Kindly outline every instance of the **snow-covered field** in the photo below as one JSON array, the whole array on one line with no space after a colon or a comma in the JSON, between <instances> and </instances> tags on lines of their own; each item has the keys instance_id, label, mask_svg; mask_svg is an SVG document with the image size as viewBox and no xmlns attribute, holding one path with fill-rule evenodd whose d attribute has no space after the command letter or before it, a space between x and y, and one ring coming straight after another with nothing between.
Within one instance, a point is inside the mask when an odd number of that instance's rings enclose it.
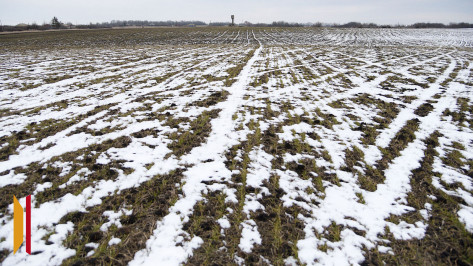
<instances>
[{"instance_id":1,"label":"snow-covered field","mask_svg":"<svg viewBox=\"0 0 473 266\"><path fill-rule=\"evenodd\" d=\"M0 263L5 265L112 264L148 265L207 264L302 264L345 265L367 263L473 264L473 30L326 29L222 28L197 29L137 29L15 34L0 36ZM30 194L32 198L32 255L26 254L24 245L13 255L13 194L25 205L25 197Z\"/></svg>"}]
</instances>

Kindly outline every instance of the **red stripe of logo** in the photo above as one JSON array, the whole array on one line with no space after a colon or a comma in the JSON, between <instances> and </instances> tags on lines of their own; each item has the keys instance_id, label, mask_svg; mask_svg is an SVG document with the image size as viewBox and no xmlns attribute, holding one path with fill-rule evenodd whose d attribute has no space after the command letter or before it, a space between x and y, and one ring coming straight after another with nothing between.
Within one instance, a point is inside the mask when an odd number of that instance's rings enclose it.
<instances>
[{"instance_id":1,"label":"red stripe of logo","mask_svg":"<svg viewBox=\"0 0 473 266\"><path fill-rule=\"evenodd\" d=\"M30 195L26 197L26 252L31 255L31 195Z\"/></svg>"}]
</instances>

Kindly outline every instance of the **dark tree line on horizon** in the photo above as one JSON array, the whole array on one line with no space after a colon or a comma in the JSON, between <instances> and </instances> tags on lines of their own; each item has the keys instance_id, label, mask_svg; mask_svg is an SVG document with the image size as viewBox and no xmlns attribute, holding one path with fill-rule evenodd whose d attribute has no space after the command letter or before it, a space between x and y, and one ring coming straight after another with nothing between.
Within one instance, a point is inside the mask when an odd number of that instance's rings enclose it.
<instances>
[{"instance_id":1,"label":"dark tree line on horizon","mask_svg":"<svg viewBox=\"0 0 473 266\"><path fill-rule=\"evenodd\" d=\"M93 29L106 28L129 27L178 27L225 26L229 26L230 22L214 22L206 23L202 21L159 21L137 20L112 20L111 22L80 24L75 25L71 23L62 23L55 16L50 23L43 23L41 26L35 23L31 24L19 24L14 26L8 25L0 25L0 31L13 31L36 30L65 29L70 29L74 28L79 29ZM473 23L464 23L466 22L445 24L441 23L416 23L409 25L380 25L373 23L369 23L351 22L343 24L328 24L319 22L315 23L294 23L282 21L277 21L270 23L253 23L246 21L243 23L238 24L235 26L262 27L324 27L347 28L473 28Z\"/></svg>"}]
</instances>

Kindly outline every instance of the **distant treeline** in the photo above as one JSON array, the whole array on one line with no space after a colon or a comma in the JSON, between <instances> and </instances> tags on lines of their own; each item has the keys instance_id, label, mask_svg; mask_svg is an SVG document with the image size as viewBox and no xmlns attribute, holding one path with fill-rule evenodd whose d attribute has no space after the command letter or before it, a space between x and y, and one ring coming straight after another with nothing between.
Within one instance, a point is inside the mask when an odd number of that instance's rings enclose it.
<instances>
[{"instance_id":1,"label":"distant treeline","mask_svg":"<svg viewBox=\"0 0 473 266\"><path fill-rule=\"evenodd\" d=\"M324 26L344 28L473 28L473 23L451 23L447 25L440 23L417 23L410 25L378 25L374 23L364 23L354 22L350 22L345 24L335 24L325 25L321 23L317 23L316 26Z\"/></svg>"},{"instance_id":2,"label":"distant treeline","mask_svg":"<svg viewBox=\"0 0 473 266\"><path fill-rule=\"evenodd\" d=\"M113 20L109 22L81 25L77 25L77 27L90 28L90 27L95 28L100 28L123 27L127 27L131 26L138 27L149 27L156 26L154 27L173 26L179 27L188 26L203 26L208 25L201 21L169 21L171 20L165 21L153 21L143 20L145 21L137 20L130 20L126 21L118 20Z\"/></svg>"},{"instance_id":3,"label":"distant treeline","mask_svg":"<svg viewBox=\"0 0 473 266\"><path fill-rule=\"evenodd\" d=\"M31 24L19 24L14 26L6 25L0 25L0 31L13 31L36 30L63 29L93 29L104 28L127 27L186 27L209 26L229 26L230 22L214 22L206 23L202 21L159 21L137 20L113 20L110 22L97 23L81 24L75 25L71 23L62 23L55 16L51 22L52 23L43 23L41 26L35 23ZM410 25L380 25L373 23L350 22L345 24L328 24L319 22L315 23L291 23L283 21L277 21L270 23L253 23L246 21L244 23L236 24L235 26L262 27L324 27L347 28L473 28L473 23L452 23L448 24L436 23L417 23Z\"/></svg>"}]
</instances>

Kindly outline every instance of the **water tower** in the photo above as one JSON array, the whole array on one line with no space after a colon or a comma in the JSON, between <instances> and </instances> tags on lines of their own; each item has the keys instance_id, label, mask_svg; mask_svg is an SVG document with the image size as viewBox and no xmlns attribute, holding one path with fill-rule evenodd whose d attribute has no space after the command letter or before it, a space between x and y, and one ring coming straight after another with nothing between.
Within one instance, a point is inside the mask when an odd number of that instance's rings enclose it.
<instances>
[{"instance_id":1,"label":"water tower","mask_svg":"<svg viewBox=\"0 0 473 266\"><path fill-rule=\"evenodd\" d=\"M232 21L231 26L234 26L234 15L231 15L231 17Z\"/></svg>"}]
</instances>

